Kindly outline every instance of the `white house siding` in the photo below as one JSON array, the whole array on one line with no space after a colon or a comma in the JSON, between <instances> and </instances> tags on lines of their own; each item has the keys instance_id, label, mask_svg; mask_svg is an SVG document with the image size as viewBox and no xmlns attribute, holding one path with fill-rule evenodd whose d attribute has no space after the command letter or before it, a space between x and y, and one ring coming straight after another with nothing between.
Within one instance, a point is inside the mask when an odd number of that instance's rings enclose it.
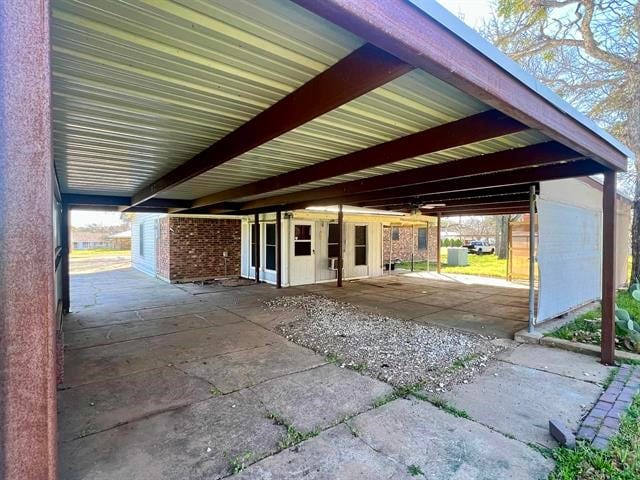
<instances>
[{"instance_id":1,"label":"white house siding","mask_svg":"<svg viewBox=\"0 0 640 480\"><path fill-rule=\"evenodd\" d=\"M132 264L134 268L151 276L156 276L156 265L157 221L162 215L158 214L136 214L133 220L131 242L132 240ZM142 228L143 234L143 249L141 252L140 245L141 241L140 236L140 228Z\"/></svg>"},{"instance_id":2,"label":"white house siding","mask_svg":"<svg viewBox=\"0 0 640 480\"><path fill-rule=\"evenodd\" d=\"M308 283L332 281L336 279L336 271L329 268L328 245L329 223L336 223L335 218L317 219L312 219L304 217L296 217L295 212L292 218L282 218L282 285L287 286ZM345 246L344 254L344 279L383 275L381 239L382 222L370 222L345 221L343 234ZM312 271L306 271L309 275L310 281L306 282L300 280L295 271L290 272L290 268L295 268L296 259L293 255L293 228L296 223L310 223L312 227L313 251ZM243 221L242 228L242 240L241 275L246 278L255 278L254 269L251 265L250 235L253 218L248 218ZM260 279L265 282L275 284L276 272L265 269L266 249L266 224L274 222L273 216L266 215L261 217L260 228L260 256L261 262ZM355 225L367 225L367 266L355 266Z\"/></svg>"}]
</instances>

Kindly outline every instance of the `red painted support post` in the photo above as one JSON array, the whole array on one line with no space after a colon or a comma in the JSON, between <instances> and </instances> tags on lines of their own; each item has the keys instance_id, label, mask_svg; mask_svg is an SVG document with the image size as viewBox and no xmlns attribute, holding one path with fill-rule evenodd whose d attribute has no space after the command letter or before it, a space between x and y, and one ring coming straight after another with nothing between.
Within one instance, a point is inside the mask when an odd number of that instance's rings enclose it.
<instances>
[{"instance_id":1,"label":"red painted support post","mask_svg":"<svg viewBox=\"0 0 640 480\"><path fill-rule=\"evenodd\" d=\"M0 146L0 321L0 479L55 479L57 475L56 364L54 285L53 198L53 160L51 147L50 8L48 0L1 0L0 6Z\"/></svg>"},{"instance_id":2,"label":"red painted support post","mask_svg":"<svg viewBox=\"0 0 640 480\"><path fill-rule=\"evenodd\" d=\"M260 283L260 252L261 248L260 243L260 226L259 215L257 212L254 217L255 238L254 251L253 251L255 262L254 273L255 271L255 279L256 283Z\"/></svg>"},{"instance_id":3,"label":"red painted support post","mask_svg":"<svg viewBox=\"0 0 640 480\"><path fill-rule=\"evenodd\" d=\"M344 205L340 204L338 214L338 241L339 249L338 253L337 278L337 287L342 287L343 281L343 217L343 206Z\"/></svg>"},{"instance_id":4,"label":"red painted support post","mask_svg":"<svg viewBox=\"0 0 640 480\"><path fill-rule=\"evenodd\" d=\"M61 279L62 282L61 289L62 310L64 314L69 313L70 309L70 290L69 267L70 241L70 231L69 227L70 215L70 210L68 206L63 205L62 210L60 229L61 241Z\"/></svg>"},{"instance_id":5,"label":"red painted support post","mask_svg":"<svg viewBox=\"0 0 640 480\"><path fill-rule=\"evenodd\" d=\"M437 273L440 274L441 272L441 260L440 256L441 234L441 215L442 214L438 213L437 218L436 244L436 265Z\"/></svg>"},{"instance_id":6,"label":"red painted support post","mask_svg":"<svg viewBox=\"0 0 640 480\"><path fill-rule=\"evenodd\" d=\"M615 313L616 279L615 265L616 261L616 241L615 237L616 227L616 172L609 171L604 174L603 199L603 218L602 291L602 325L601 348L601 362L606 365L614 365L615 343Z\"/></svg>"},{"instance_id":7,"label":"red painted support post","mask_svg":"<svg viewBox=\"0 0 640 480\"><path fill-rule=\"evenodd\" d=\"M281 211L278 210L276 213L276 287L281 289L281 276L282 265L281 258L281 240L282 236L281 227Z\"/></svg>"}]
</instances>

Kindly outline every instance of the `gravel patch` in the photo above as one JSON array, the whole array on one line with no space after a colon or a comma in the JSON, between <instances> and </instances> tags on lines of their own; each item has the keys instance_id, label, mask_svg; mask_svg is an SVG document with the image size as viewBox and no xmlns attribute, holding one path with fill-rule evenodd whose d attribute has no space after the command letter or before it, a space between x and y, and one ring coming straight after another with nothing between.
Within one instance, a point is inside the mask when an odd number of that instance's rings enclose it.
<instances>
[{"instance_id":1,"label":"gravel patch","mask_svg":"<svg viewBox=\"0 0 640 480\"><path fill-rule=\"evenodd\" d=\"M280 297L266 302L268 309L295 312L294 321L276 326L276 332L296 343L325 355L327 359L343 367L354 369L398 387L422 384L427 391L445 392L452 384L468 382L470 378L484 369L495 355L505 348L504 342L496 341L491 337L433 325L426 325L378 314L365 312L359 306L316 295L299 295L288 297Z\"/></svg>"}]
</instances>

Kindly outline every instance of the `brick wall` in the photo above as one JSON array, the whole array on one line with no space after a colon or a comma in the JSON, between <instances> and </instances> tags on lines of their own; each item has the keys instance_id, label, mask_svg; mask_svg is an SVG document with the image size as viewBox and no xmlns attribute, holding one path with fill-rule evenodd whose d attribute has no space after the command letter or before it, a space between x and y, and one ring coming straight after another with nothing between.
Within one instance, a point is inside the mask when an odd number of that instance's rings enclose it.
<instances>
[{"instance_id":1,"label":"brick wall","mask_svg":"<svg viewBox=\"0 0 640 480\"><path fill-rule=\"evenodd\" d=\"M169 278L170 282L200 280L226 276L240 276L241 241L241 221L233 219L222 219L175 217L168 217L170 230L169 255ZM227 252L226 265L226 273L225 266L224 250Z\"/></svg>"},{"instance_id":2,"label":"brick wall","mask_svg":"<svg viewBox=\"0 0 640 480\"><path fill-rule=\"evenodd\" d=\"M412 231L411 227L392 227L398 229L398 240L392 240L392 246L391 257L394 262L397 259L401 261L410 261L412 250ZM436 261L436 227L430 225L427 231L427 241L428 249L418 249L418 229L423 227L414 226L414 261L422 261L427 260L428 253L431 261ZM389 227L383 227L383 258L384 262L388 262L389 256Z\"/></svg>"},{"instance_id":3,"label":"brick wall","mask_svg":"<svg viewBox=\"0 0 640 480\"><path fill-rule=\"evenodd\" d=\"M170 217L161 217L158 221L158 232L156 256L156 274L161 278L165 280L170 280L170 229Z\"/></svg>"}]
</instances>

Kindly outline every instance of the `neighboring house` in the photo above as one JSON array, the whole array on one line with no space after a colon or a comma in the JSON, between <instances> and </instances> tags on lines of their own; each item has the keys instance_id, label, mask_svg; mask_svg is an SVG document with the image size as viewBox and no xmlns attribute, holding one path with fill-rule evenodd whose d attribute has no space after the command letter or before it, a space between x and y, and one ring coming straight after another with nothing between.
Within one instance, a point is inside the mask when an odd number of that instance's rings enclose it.
<instances>
[{"instance_id":1,"label":"neighboring house","mask_svg":"<svg viewBox=\"0 0 640 480\"><path fill-rule=\"evenodd\" d=\"M131 250L131 229L126 231L121 232L108 236L111 249L118 250Z\"/></svg>"},{"instance_id":2,"label":"neighboring house","mask_svg":"<svg viewBox=\"0 0 640 480\"><path fill-rule=\"evenodd\" d=\"M107 234L102 232L78 231L71 231L71 250L80 250L103 249L110 248L110 242Z\"/></svg>"},{"instance_id":3,"label":"neighboring house","mask_svg":"<svg viewBox=\"0 0 640 480\"><path fill-rule=\"evenodd\" d=\"M132 233L132 255L134 268L169 282L183 282L230 276L255 277L255 261L254 257L255 233L254 217L232 217L149 214L138 214L134 219ZM282 221L282 286L308 284L335 280L338 252L337 207L323 207L284 213ZM382 275L389 258L383 256L383 231L393 224L404 231L415 228L417 244L419 236L436 220L430 217L353 207L344 209L344 250L343 254L344 278L349 279ZM275 214L262 214L259 222L260 279L268 283L276 283L276 249ZM427 252L420 242L415 251Z\"/></svg>"}]
</instances>

